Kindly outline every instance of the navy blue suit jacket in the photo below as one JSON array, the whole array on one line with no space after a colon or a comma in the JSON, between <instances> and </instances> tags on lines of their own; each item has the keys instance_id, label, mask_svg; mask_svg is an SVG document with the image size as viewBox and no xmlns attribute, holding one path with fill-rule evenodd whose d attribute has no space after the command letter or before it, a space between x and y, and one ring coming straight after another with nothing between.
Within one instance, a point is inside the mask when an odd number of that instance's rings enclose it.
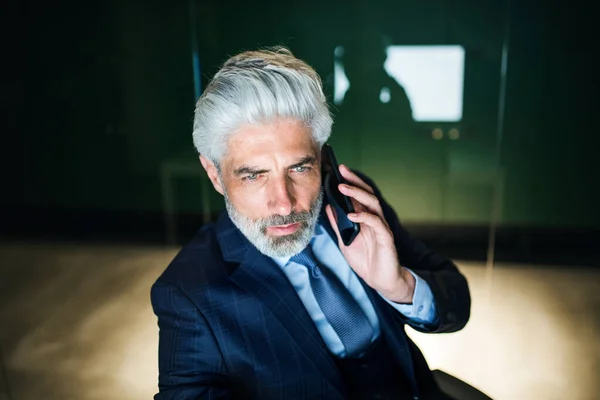
<instances>
[{"instance_id":1,"label":"navy blue suit jacket","mask_svg":"<svg viewBox=\"0 0 600 400\"><path fill-rule=\"evenodd\" d=\"M159 391L154 400L229 399L345 399L348 393L335 362L293 287L281 269L269 258L258 251L233 224L224 212L216 223L203 227L192 241L182 249L152 288L151 297L159 328ZM467 282L451 261L432 252L419 242L412 239L400 223L395 213L374 188L382 204L386 219L392 230L401 263L410 268L428 283L434 296L440 323L430 332L450 332L462 329L470 316L470 297ZM417 393L423 399L436 397L437 390L430 371L421 353L404 333L405 318L388 304L372 289L362 281L380 320L382 332L410 385L405 395L410 398ZM334 234L322 211L321 222Z\"/></svg>"}]
</instances>

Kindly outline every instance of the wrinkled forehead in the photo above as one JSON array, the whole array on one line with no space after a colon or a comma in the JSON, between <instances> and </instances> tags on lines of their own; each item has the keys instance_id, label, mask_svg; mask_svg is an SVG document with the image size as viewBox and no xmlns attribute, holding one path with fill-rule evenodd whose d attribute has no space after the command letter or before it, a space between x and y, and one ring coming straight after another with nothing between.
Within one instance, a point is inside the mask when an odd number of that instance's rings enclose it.
<instances>
[{"instance_id":1,"label":"wrinkled forehead","mask_svg":"<svg viewBox=\"0 0 600 400\"><path fill-rule=\"evenodd\" d=\"M309 127L300 120L292 118L276 118L263 123L247 124L243 125L228 137L226 145L226 151L221 160L222 164L254 162L289 162L309 156L318 157L319 146L312 135Z\"/></svg>"}]
</instances>

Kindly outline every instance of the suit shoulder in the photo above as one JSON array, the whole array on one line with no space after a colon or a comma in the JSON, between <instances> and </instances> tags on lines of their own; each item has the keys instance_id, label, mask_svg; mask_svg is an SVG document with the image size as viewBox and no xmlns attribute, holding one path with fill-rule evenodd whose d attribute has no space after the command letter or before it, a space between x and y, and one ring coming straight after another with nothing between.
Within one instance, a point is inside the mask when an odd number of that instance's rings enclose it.
<instances>
[{"instance_id":1,"label":"suit shoulder","mask_svg":"<svg viewBox=\"0 0 600 400\"><path fill-rule=\"evenodd\" d=\"M202 228L191 241L180 250L157 280L157 281L175 286L186 292L190 290L197 290L207 286L215 285L224 280L227 280L227 275L220 247L217 238L214 224L209 224Z\"/></svg>"}]
</instances>

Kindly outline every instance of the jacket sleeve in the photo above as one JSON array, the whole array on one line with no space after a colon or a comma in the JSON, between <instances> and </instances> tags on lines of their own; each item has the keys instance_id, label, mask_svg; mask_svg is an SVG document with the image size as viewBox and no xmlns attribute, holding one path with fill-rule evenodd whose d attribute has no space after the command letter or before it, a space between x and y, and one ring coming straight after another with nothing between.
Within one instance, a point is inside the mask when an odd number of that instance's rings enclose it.
<instances>
[{"instance_id":1,"label":"jacket sleeve","mask_svg":"<svg viewBox=\"0 0 600 400\"><path fill-rule=\"evenodd\" d=\"M455 264L449 259L435 253L418 240L413 239L400 222L396 213L392 208L383 198L380 191L371 180L362 174L358 174L366 183L372 187L381 204L385 218L388 223L393 234L400 263L411 270L427 282L433 294L437 315L438 324L427 328L413 325L399 313L395 313L414 329L424 332L454 332L463 328L469 320L471 301L469 288L466 279L458 270Z\"/></svg>"},{"instance_id":2,"label":"jacket sleeve","mask_svg":"<svg viewBox=\"0 0 600 400\"><path fill-rule=\"evenodd\" d=\"M159 393L155 395L154 400L230 399L231 395L229 391L229 383L226 377L223 357L209 325L200 311L180 289L159 280L153 286L151 290L151 299L154 312L158 316L159 336Z\"/></svg>"}]
</instances>

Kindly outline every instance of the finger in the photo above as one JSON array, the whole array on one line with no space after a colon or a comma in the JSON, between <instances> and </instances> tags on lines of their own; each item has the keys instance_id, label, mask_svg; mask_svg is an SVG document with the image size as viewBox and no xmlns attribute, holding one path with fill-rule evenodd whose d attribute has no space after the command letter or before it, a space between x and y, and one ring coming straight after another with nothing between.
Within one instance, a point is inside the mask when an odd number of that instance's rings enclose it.
<instances>
[{"instance_id":1,"label":"finger","mask_svg":"<svg viewBox=\"0 0 600 400\"><path fill-rule=\"evenodd\" d=\"M360 204L365 208L373 212L379 216L379 217L383 217L383 213L381 205L378 198L373 194L368 192L361 188L344 184L340 184L338 187L341 193L353 199ZM359 208L355 207L356 211L360 211Z\"/></svg>"},{"instance_id":2,"label":"finger","mask_svg":"<svg viewBox=\"0 0 600 400\"><path fill-rule=\"evenodd\" d=\"M393 236L388 226L384 223L382 219L376 215L370 213L364 212L359 213L352 213L348 214L348 217L351 221L367 225L368 227L372 228L376 235L378 237L382 240L393 240Z\"/></svg>"},{"instance_id":3,"label":"finger","mask_svg":"<svg viewBox=\"0 0 600 400\"><path fill-rule=\"evenodd\" d=\"M337 226L337 220L335 214L335 212L330 204L328 204L325 208L326 214L330 223L337 237L339 246L341 247L344 246L342 239Z\"/></svg>"},{"instance_id":4,"label":"finger","mask_svg":"<svg viewBox=\"0 0 600 400\"><path fill-rule=\"evenodd\" d=\"M345 165L341 164L339 168L340 172L342 176L350 185L358 187L372 194L374 193L374 190L357 175L353 172Z\"/></svg>"}]
</instances>

